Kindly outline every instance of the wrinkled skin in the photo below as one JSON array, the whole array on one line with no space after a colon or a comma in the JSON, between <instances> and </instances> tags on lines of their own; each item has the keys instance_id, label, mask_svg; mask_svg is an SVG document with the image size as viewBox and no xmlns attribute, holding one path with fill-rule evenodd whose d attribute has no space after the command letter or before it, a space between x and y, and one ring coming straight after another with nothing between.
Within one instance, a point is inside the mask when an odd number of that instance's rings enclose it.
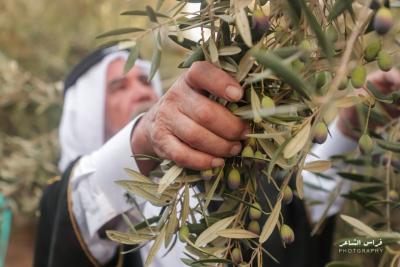
<instances>
[{"instance_id":1,"label":"wrinkled skin","mask_svg":"<svg viewBox=\"0 0 400 267\"><path fill-rule=\"evenodd\" d=\"M159 98L147 80L147 76L139 67L135 66L125 75L122 75L125 62L123 59L116 59L109 64L106 75L106 89L105 112L105 139L107 140L126 125L132 118L149 109Z\"/></svg>"},{"instance_id":2,"label":"wrinkled skin","mask_svg":"<svg viewBox=\"0 0 400 267\"><path fill-rule=\"evenodd\" d=\"M250 132L249 128L241 119L234 115L225 107L207 98L204 94L208 93L235 102L240 100L243 94L243 89L231 76L209 63L205 62L196 62L182 75L178 79L161 99L145 114L135 128L132 137L132 148L134 153L153 155L172 160L180 166L198 170L221 166L225 163L222 157L228 157L236 155L241 151L241 145L240 140L244 139L246 134ZM155 165L147 161L142 161L138 164L142 172L146 173Z\"/></svg>"},{"instance_id":3,"label":"wrinkled skin","mask_svg":"<svg viewBox=\"0 0 400 267\"><path fill-rule=\"evenodd\" d=\"M250 132L249 126L223 106L209 99L205 96L209 93L233 102L239 101L243 95L243 90L236 80L223 71L208 62L195 62L185 73L180 76L163 97L156 102L140 120L133 131L131 142L133 153L151 155L175 161L180 166L199 170L222 166L224 162L223 158L237 155L241 150L241 140L245 139L245 135ZM143 111L156 101L157 97L149 85L144 82L140 73L135 68L128 73L129 80L121 90L116 90L106 102L106 116L111 134L125 125L133 116ZM381 71L374 73L368 78L380 90L386 94L400 88L400 72L395 69L388 72ZM346 135L355 139L360 137L347 126L355 127L359 124L356 111L354 107L341 110L338 127ZM147 161L137 161L142 173L146 174L156 166L157 162ZM117 61L114 72L109 73L111 78L122 77L117 73L122 73L123 61ZM398 107L392 105L385 107L393 117L398 117L400 113ZM363 93L363 88L358 90ZM377 126L371 124L371 128Z\"/></svg>"}]
</instances>

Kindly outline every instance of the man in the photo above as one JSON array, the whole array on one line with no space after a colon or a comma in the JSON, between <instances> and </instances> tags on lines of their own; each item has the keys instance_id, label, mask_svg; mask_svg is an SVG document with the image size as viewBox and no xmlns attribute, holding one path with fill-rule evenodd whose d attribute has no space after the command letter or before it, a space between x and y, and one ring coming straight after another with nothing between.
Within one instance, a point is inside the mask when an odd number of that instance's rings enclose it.
<instances>
[{"instance_id":1,"label":"man","mask_svg":"<svg viewBox=\"0 0 400 267\"><path fill-rule=\"evenodd\" d=\"M237 155L241 149L241 142L249 131L248 126L224 107L208 99L203 93L207 92L230 101L238 101L243 96L243 89L231 76L207 62L195 62L171 87L163 97L156 102L160 94L158 78L152 84L153 88L146 82L149 64L141 60L125 77L121 73L128 53L107 49L90 58L67 79L64 108L60 131L62 154L59 167L64 174L62 179L49 186L44 195L41 205L41 214L36 251L35 266L123 266L140 266L147 255L148 247L141 250L142 255L136 252L122 256L118 252L118 245L108 240L104 234L104 229L122 229L126 226L120 217L122 213L129 212L133 222L142 220L138 212L123 198L124 190L113 183L125 176L123 169L127 167L139 170L145 175L158 164L151 161L135 161L130 155L135 154L155 155L175 161L178 165L194 169L204 169L223 165L223 158ZM306 214L302 201L296 200L285 212L292 217L289 221L295 223L296 243L284 251L276 234L271 244L277 244L269 250L275 250L283 266L322 266L309 261L315 252L303 245L310 240ZM334 138L346 147L334 146L332 139L327 142L328 149L319 152L323 158L357 146L334 125L331 131ZM181 265L183 245L178 242L178 247L173 249L167 258L156 257L153 266ZM157 211L139 198L135 198L146 215ZM148 112L130 120L154 103ZM312 174L305 174L305 179L314 179ZM268 266L274 266L269 258ZM321 213L321 209L311 213ZM395 82L400 83L397 75ZM336 212L331 210L329 216Z\"/></svg>"}]
</instances>

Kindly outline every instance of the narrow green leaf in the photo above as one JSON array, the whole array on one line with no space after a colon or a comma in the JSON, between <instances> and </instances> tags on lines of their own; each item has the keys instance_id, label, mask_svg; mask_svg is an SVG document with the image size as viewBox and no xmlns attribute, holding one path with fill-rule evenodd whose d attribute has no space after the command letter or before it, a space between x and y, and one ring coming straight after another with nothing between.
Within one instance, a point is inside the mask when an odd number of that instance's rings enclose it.
<instances>
[{"instance_id":1,"label":"narrow green leaf","mask_svg":"<svg viewBox=\"0 0 400 267\"><path fill-rule=\"evenodd\" d=\"M202 48L199 46L194 49L194 51L184 60L185 61L178 66L181 68L189 68L194 62L204 60L204 54Z\"/></svg>"},{"instance_id":2,"label":"narrow green leaf","mask_svg":"<svg viewBox=\"0 0 400 267\"><path fill-rule=\"evenodd\" d=\"M168 35L169 38L177 44L184 48L188 49L192 49L192 48L197 46L197 43L189 39L185 38L184 38L181 40L179 40L178 36L174 35Z\"/></svg>"},{"instance_id":3,"label":"narrow green leaf","mask_svg":"<svg viewBox=\"0 0 400 267\"><path fill-rule=\"evenodd\" d=\"M156 73L159 67L161 60L161 50L160 50L157 48L156 47L153 51L152 61L151 66L150 73L148 79L150 82L152 79Z\"/></svg>"},{"instance_id":4,"label":"narrow green leaf","mask_svg":"<svg viewBox=\"0 0 400 267\"><path fill-rule=\"evenodd\" d=\"M337 173L345 179L351 180L356 182L371 183L381 183L381 181L376 178L369 176L365 176L361 174L349 173L343 172L339 172Z\"/></svg>"},{"instance_id":5,"label":"narrow green leaf","mask_svg":"<svg viewBox=\"0 0 400 267\"><path fill-rule=\"evenodd\" d=\"M373 85L369 80L367 83L367 88L369 92L373 95L376 100L385 103L393 103L393 99L391 95L386 95L382 93L380 93L382 92Z\"/></svg>"},{"instance_id":6,"label":"narrow green leaf","mask_svg":"<svg viewBox=\"0 0 400 267\"><path fill-rule=\"evenodd\" d=\"M330 60L332 59L333 55L333 48L331 42L329 42L325 35L324 31L322 30L321 25L317 20L310 8L308 6L305 0L299 0L300 4L309 23L311 28L315 34L319 44L324 52L326 57Z\"/></svg>"},{"instance_id":7,"label":"narrow green leaf","mask_svg":"<svg viewBox=\"0 0 400 267\"><path fill-rule=\"evenodd\" d=\"M325 267L359 267L359 265L353 264L348 262L340 261L334 261L332 262L331 262L325 265ZM348 0L343 0L346 1Z\"/></svg>"},{"instance_id":8,"label":"narrow green leaf","mask_svg":"<svg viewBox=\"0 0 400 267\"><path fill-rule=\"evenodd\" d=\"M120 14L121 15L125 15L142 16L148 16L147 11L139 10L130 10L132 11L127 11ZM166 15L161 13L155 12L154 13L157 17L161 17L168 18L170 17Z\"/></svg>"},{"instance_id":9,"label":"narrow green leaf","mask_svg":"<svg viewBox=\"0 0 400 267\"><path fill-rule=\"evenodd\" d=\"M112 36L125 34L137 32L143 31L145 30L140 28L134 27L131 27L127 28L122 28L109 31L104 33L97 36L96 35L96 39Z\"/></svg>"},{"instance_id":10,"label":"narrow green leaf","mask_svg":"<svg viewBox=\"0 0 400 267\"><path fill-rule=\"evenodd\" d=\"M398 142L392 142L384 140L376 139L378 146L379 146L384 149L387 150L397 153L400 153L400 143Z\"/></svg>"},{"instance_id":11,"label":"narrow green leaf","mask_svg":"<svg viewBox=\"0 0 400 267\"><path fill-rule=\"evenodd\" d=\"M281 77L283 81L287 83L292 87L300 94L304 97L309 100L310 99L309 92L311 91L305 81L302 79L300 74L292 68L282 63L282 59L271 52L263 50L259 50L253 54L253 55L257 61L266 68L271 70Z\"/></svg>"},{"instance_id":12,"label":"narrow green leaf","mask_svg":"<svg viewBox=\"0 0 400 267\"><path fill-rule=\"evenodd\" d=\"M209 259L204 259L198 260L191 262L191 266L199 266L196 264L200 264L200 266L203 266L203 264L210 263L221 263L232 264L232 262L230 260L217 258L211 258Z\"/></svg>"},{"instance_id":13,"label":"narrow green leaf","mask_svg":"<svg viewBox=\"0 0 400 267\"><path fill-rule=\"evenodd\" d=\"M332 21L342 14L347 10L349 10L351 9L353 0L336 0L332 8L329 13L328 18L329 21Z\"/></svg>"},{"instance_id":14,"label":"narrow green leaf","mask_svg":"<svg viewBox=\"0 0 400 267\"><path fill-rule=\"evenodd\" d=\"M146 11L148 18L149 16L150 21L157 23L158 22L157 20L157 16L151 6L147 5L146 6Z\"/></svg>"},{"instance_id":15,"label":"narrow green leaf","mask_svg":"<svg viewBox=\"0 0 400 267\"><path fill-rule=\"evenodd\" d=\"M126 62L124 66L124 74L125 74L134 66L135 62L139 55L139 50L138 45L136 45L132 47L131 46L130 53Z\"/></svg>"}]
</instances>

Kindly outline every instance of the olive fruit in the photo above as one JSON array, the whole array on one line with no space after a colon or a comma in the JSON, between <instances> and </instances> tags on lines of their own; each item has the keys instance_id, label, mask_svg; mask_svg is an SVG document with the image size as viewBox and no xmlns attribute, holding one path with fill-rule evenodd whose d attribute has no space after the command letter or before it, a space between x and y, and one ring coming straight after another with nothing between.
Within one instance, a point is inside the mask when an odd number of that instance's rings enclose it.
<instances>
[{"instance_id":1,"label":"olive fruit","mask_svg":"<svg viewBox=\"0 0 400 267\"><path fill-rule=\"evenodd\" d=\"M328 130L326 124L322 122L320 122L316 125L315 130L315 132L313 140L314 143L322 144L326 141L328 134Z\"/></svg>"},{"instance_id":2,"label":"olive fruit","mask_svg":"<svg viewBox=\"0 0 400 267\"><path fill-rule=\"evenodd\" d=\"M235 103L232 102L228 104L227 107L231 112L234 112L240 107Z\"/></svg>"},{"instance_id":3,"label":"olive fruit","mask_svg":"<svg viewBox=\"0 0 400 267\"><path fill-rule=\"evenodd\" d=\"M252 204L254 207L250 207L249 214L249 218L252 220L259 220L257 219L261 218L262 214L261 212L261 208L258 202L255 202ZM257 208L254 208L255 206Z\"/></svg>"},{"instance_id":4,"label":"olive fruit","mask_svg":"<svg viewBox=\"0 0 400 267\"><path fill-rule=\"evenodd\" d=\"M374 19L374 28L377 33L381 35L385 34L391 29L394 24L394 20L392 12L388 8L384 7L381 7L377 12Z\"/></svg>"},{"instance_id":5,"label":"olive fruit","mask_svg":"<svg viewBox=\"0 0 400 267\"><path fill-rule=\"evenodd\" d=\"M333 43L337 42L339 36L337 31L335 27L333 25L329 25L326 30L326 36L329 41Z\"/></svg>"},{"instance_id":6,"label":"olive fruit","mask_svg":"<svg viewBox=\"0 0 400 267\"><path fill-rule=\"evenodd\" d=\"M233 263L237 264L241 262L242 260L241 250L238 248L234 248L231 252L231 258L233 262Z\"/></svg>"},{"instance_id":7,"label":"olive fruit","mask_svg":"<svg viewBox=\"0 0 400 267\"><path fill-rule=\"evenodd\" d=\"M264 15L264 14L261 9L257 9L253 12L252 21L252 28L261 33L266 33L269 31L270 25L269 19L268 16Z\"/></svg>"},{"instance_id":8,"label":"olive fruit","mask_svg":"<svg viewBox=\"0 0 400 267\"><path fill-rule=\"evenodd\" d=\"M348 78L346 77L345 76L339 85L338 89L341 90L343 90L347 88L348 86Z\"/></svg>"},{"instance_id":9,"label":"olive fruit","mask_svg":"<svg viewBox=\"0 0 400 267\"><path fill-rule=\"evenodd\" d=\"M320 72L316 74L316 87L319 89L323 87L326 83L327 79L327 75L325 71L321 72Z\"/></svg>"},{"instance_id":10,"label":"olive fruit","mask_svg":"<svg viewBox=\"0 0 400 267\"><path fill-rule=\"evenodd\" d=\"M213 170L211 169L205 169L207 170L202 170L201 173L200 173L203 180L208 181L212 179L214 175Z\"/></svg>"},{"instance_id":11,"label":"olive fruit","mask_svg":"<svg viewBox=\"0 0 400 267\"><path fill-rule=\"evenodd\" d=\"M389 198L390 200L395 202L399 200L399 196L397 192L394 190L390 190L388 196L389 194Z\"/></svg>"},{"instance_id":12,"label":"olive fruit","mask_svg":"<svg viewBox=\"0 0 400 267\"><path fill-rule=\"evenodd\" d=\"M243 162L245 165L250 166L252 162L252 159L250 158L254 158L254 152L252 147L250 146L245 146L243 149L241 154Z\"/></svg>"},{"instance_id":13,"label":"olive fruit","mask_svg":"<svg viewBox=\"0 0 400 267\"><path fill-rule=\"evenodd\" d=\"M247 231L253 232L255 234L259 235L261 231L260 224L255 220L251 220L249 224L247 229L249 230Z\"/></svg>"},{"instance_id":14,"label":"olive fruit","mask_svg":"<svg viewBox=\"0 0 400 267\"><path fill-rule=\"evenodd\" d=\"M253 161L255 162L255 166L257 170L261 170L265 168L266 166L265 156L261 151L257 150L254 154L254 158L257 158Z\"/></svg>"},{"instance_id":15,"label":"olive fruit","mask_svg":"<svg viewBox=\"0 0 400 267\"><path fill-rule=\"evenodd\" d=\"M311 53L311 45L309 41L307 40L303 40L300 44L299 46L302 51L302 53L299 58L302 62L306 62L309 57Z\"/></svg>"},{"instance_id":16,"label":"olive fruit","mask_svg":"<svg viewBox=\"0 0 400 267\"><path fill-rule=\"evenodd\" d=\"M228 175L228 179L227 180L228 186L231 190L235 190L235 189L239 188L239 187L241 183L241 177L239 171L237 169L233 168L234 169L231 169Z\"/></svg>"},{"instance_id":17,"label":"olive fruit","mask_svg":"<svg viewBox=\"0 0 400 267\"><path fill-rule=\"evenodd\" d=\"M353 87L356 88L361 88L364 84L366 80L367 74L366 68L362 65L359 65L354 68L351 74L351 82Z\"/></svg>"},{"instance_id":18,"label":"olive fruit","mask_svg":"<svg viewBox=\"0 0 400 267\"><path fill-rule=\"evenodd\" d=\"M289 186L286 186L283 191L283 200L286 204L290 204L292 202L293 196L293 192Z\"/></svg>"},{"instance_id":19,"label":"olive fruit","mask_svg":"<svg viewBox=\"0 0 400 267\"><path fill-rule=\"evenodd\" d=\"M246 146L249 146L253 149L257 148L256 147L256 139L252 137L251 137L247 139L246 140Z\"/></svg>"},{"instance_id":20,"label":"olive fruit","mask_svg":"<svg viewBox=\"0 0 400 267\"><path fill-rule=\"evenodd\" d=\"M281 237L284 243L286 244L290 244L294 242L295 236L293 231L288 225L284 224L281 226L280 233Z\"/></svg>"},{"instance_id":21,"label":"olive fruit","mask_svg":"<svg viewBox=\"0 0 400 267\"><path fill-rule=\"evenodd\" d=\"M263 96L261 102L261 104L262 108L266 109L270 109L275 107L275 105L274 101L271 97L267 96Z\"/></svg>"},{"instance_id":22,"label":"olive fruit","mask_svg":"<svg viewBox=\"0 0 400 267\"><path fill-rule=\"evenodd\" d=\"M190 234L189 229L187 225L184 225L180 228L179 233L179 240L182 242L186 242L187 238L188 240L189 234Z\"/></svg>"},{"instance_id":23,"label":"olive fruit","mask_svg":"<svg viewBox=\"0 0 400 267\"><path fill-rule=\"evenodd\" d=\"M378 55L378 60L377 60L379 68L383 71L388 71L392 68L393 64L393 60L391 56L386 52L384 51L380 51Z\"/></svg>"},{"instance_id":24,"label":"olive fruit","mask_svg":"<svg viewBox=\"0 0 400 267\"><path fill-rule=\"evenodd\" d=\"M295 60L292 62L292 66L295 71L300 72L304 69L305 65L301 60Z\"/></svg>"},{"instance_id":25,"label":"olive fruit","mask_svg":"<svg viewBox=\"0 0 400 267\"><path fill-rule=\"evenodd\" d=\"M241 154L242 157L254 157L254 152L252 147L247 145L247 146L244 147Z\"/></svg>"},{"instance_id":26,"label":"olive fruit","mask_svg":"<svg viewBox=\"0 0 400 267\"><path fill-rule=\"evenodd\" d=\"M359 145L360 151L364 154L369 154L372 152L374 145L374 143L370 136L366 134L363 134L359 139L358 143Z\"/></svg>"},{"instance_id":27,"label":"olive fruit","mask_svg":"<svg viewBox=\"0 0 400 267\"><path fill-rule=\"evenodd\" d=\"M373 38L370 43L365 47L364 52L364 59L368 62L375 60L378 54L381 49L381 42L379 38Z\"/></svg>"}]
</instances>

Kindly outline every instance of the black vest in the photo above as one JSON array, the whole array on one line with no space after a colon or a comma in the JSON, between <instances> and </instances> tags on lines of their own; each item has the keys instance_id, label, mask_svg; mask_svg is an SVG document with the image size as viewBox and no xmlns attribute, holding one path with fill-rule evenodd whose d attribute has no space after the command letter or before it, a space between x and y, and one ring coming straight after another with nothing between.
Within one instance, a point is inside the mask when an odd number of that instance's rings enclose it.
<instances>
[{"instance_id":1,"label":"black vest","mask_svg":"<svg viewBox=\"0 0 400 267\"><path fill-rule=\"evenodd\" d=\"M69 192L69 182L70 174L76 161L68 167L61 179L49 185L44 191L40 206L40 217L37 232L34 260L34 267L84 267L101 266L97 261L90 253L81 236L75 219L72 215L71 202ZM139 251L123 255L117 252L115 256L109 263L103 266L112 267L141 267L143 266ZM131 248L124 247L124 251Z\"/></svg>"}]
</instances>

